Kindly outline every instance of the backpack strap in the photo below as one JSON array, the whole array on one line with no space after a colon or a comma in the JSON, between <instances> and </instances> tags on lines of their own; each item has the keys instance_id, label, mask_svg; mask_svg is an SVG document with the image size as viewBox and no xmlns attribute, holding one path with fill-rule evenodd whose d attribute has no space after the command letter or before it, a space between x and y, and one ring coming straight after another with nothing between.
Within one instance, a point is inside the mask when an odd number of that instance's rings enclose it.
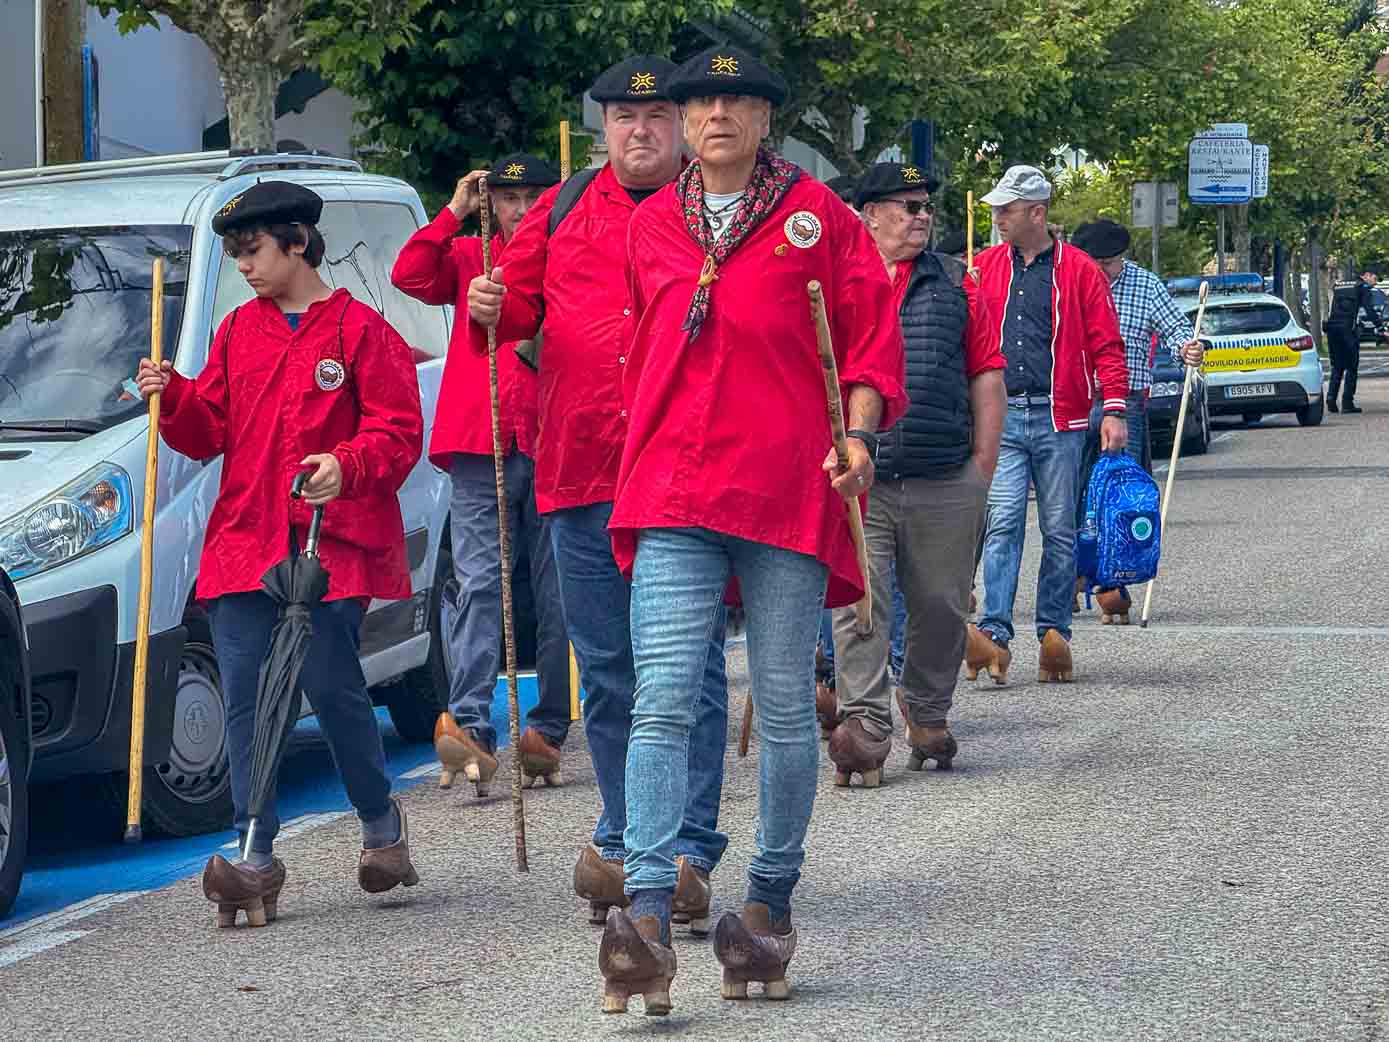
<instances>
[{"instance_id":1,"label":"backpack strap","mask_svg":"<svg viewBox=\"0 0 1389 1042\"><path fill-rule=\"evenodd\" d=\"M561 188L556 198L548 218L547 235L552 237L556 230L599 174L602 168L589 167L571 175Z\"/></svg>"},{"instance_id":2,"label":"backpack strap","mask_svg":"<svg viewBox=\"0 0 1389 1042\"><path fill-rule=\"evenodd\" d=\"M963 280L966 273L966 266L951 255L933 251L932 256L936 259L956 289L963 289Z\"/></svg>"}]
</instances>

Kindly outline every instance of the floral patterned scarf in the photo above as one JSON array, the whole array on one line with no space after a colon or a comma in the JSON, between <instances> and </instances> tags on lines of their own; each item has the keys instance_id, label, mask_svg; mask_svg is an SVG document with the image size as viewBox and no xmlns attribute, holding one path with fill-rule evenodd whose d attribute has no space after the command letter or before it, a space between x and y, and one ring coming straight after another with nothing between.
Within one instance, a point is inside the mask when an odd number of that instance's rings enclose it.
<instances>
[{"instance_id":1,"label":"floral patterned scarf","mask_svg":"<svg viewBox=\"0 0 1389 1042\"><path fill-rule=\"evenodd\" d=\"M692 162L677 179L676 192L683 209L686 227L695 243L703 249L705 257L697 288L682 329L689 331L691 341L697 337L709 311L712 283L718 279L717 269L731 253L779 204L796 179L799 172L796 166L762 146L758 153L753 173L740 206L727 231L717 240L705 217L703 180L700 161Z\"/></svg>"}]
</instances>

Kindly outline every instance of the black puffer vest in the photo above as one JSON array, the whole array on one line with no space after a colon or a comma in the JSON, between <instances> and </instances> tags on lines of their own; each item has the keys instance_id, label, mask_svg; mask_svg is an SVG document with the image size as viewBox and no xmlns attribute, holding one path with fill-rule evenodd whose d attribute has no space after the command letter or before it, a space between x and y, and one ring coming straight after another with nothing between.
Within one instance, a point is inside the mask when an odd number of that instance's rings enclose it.
<instances>
[{"instance_id":1,"label":"black puffer vest","mask_svg":"<svg viewBox=\"0 0 1389 1042\"><path fill-rule=\"evenodd\" d=\"M948 256L924 251L916 261L900 312L906 359L906 389L910 403L907 412L883 437L877 469L880 479L951 477L968 461L972 446L972 420L965 363L964 338L968 320L967 296L959 284L965 271L962 264Z\"/></svg>"}]
</instances>

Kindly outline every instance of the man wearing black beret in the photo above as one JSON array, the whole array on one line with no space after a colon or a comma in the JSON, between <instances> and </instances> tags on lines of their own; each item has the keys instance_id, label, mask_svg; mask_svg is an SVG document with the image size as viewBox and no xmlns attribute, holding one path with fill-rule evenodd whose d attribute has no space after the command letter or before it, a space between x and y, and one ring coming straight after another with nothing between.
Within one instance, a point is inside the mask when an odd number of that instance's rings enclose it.
<instances>
[{"instance_id":1,"label":"man wearing black beret","mask_svg":"<svg viewBox=\"0 0 1389 1042\"><path fill-rule=\"evenodd\" d=\"M448 705L436 722L435 745L441 764L440 787L450 788L456 773L464 773L484 796L498 767L491 707L501 652L501 575L487 358L472 351L466 323L455 323L441 384L437 415L429 446L430 461L451 476L450 528L457 595L450 644L452 667ZM534 477L538 380L509 343L497 356L501 433L512 540L527 545L530 581L537 613L537 670L540 698L529 712L518 750L527 785L542 777L551 786L562 782L560 751L570 727L567 641L548 522L537 513ZM491 242L492 257L499 263L522 220L544 191L559 182L559 172L535 154L513 153L497 160L490 171L476 170L461 178L451 201L430 224L417 231L404 246L391 272L398 289L428 304L466 307L467 286L483 270L481 238L457 235L463 221L479 210L478 182L486 173L498 229Z\"/></svg>"},{"instance_id":2,"label":"man wearing black beret","mask_svg":"<svg viewBox=\"0 0 1389 1042\"><path fill-rule=\"evenodd\" d=\"M631 591L616 563L608 530L628 421L622 388L628 373L625 334L631 311L624 273L628 227L640 205L676 177L682 167L678 112L668 93L673 62L643 54L614 64L595 81L589 95L602 105L608 164L575 173L565 184L547 190L522 223L490 279L479 274L468 287L466 328L476 350L485 351L486 327L495 326L501 341L530 339L543 331L544 347L539 373L539 425L534 466L537 509L551 522L561 598L584 689L584 725L602 802L591 845L582 850L574 873L574 892L589 903L591 921L602 924L610 907L625 905L623 864L629 827L626 767L636 693L629 620ZM702 671L691 692L696 695L689 753L680 768L686 796L677 808L674 846L679 871L672 911L697 936L707 934L712 895L709 877L723 855L728 838L717 830L727 730L727 695L724 671L724 626L722 615L699 643Z\"/></svg>"},{"instance_id":3,"label":"man wearing black beret","mask_svg":"<svg viewBox=\"0 0 1389 1042\"><path fill-rule=\"evenodd\" d=\"M828 750L842 786L856 773L875 785L892 745L892 685L888 671L893 576L906 604L906 635L899 696L912 750L909 767L919 771L928 759L948 769L958 748L946 722L967 637L968 595L985 500L997 461L1006 404L1003 382L1004 358L993 335L998 323L957 260L927 250L931 227L932 193L939 184L914 165L888 162L873 165L859 183L856 199L892 283L905 343L908 411L882 438L877 479L864 522L873 590L874 626L869 634L858 632L852 607L836 609L834 633L840 723L831 736Z\"/></svg>"},{"instance_id":4,"label":"man wearing black beret","mask_svg":"<svg viewBox=\"0 0 1389 1042\"><path fill-rule=\"evenodd\" d=\"M642 993L647 1013L667 1013L676 962L668 935L677 870L674 841L687 794L683 759L701 743L689 724L709 632L717 632L726 596L745 604L760 757L760 825L742 914L726 913L716 929L715 954L723 966L723 997L746 998L749 981L762 982L769 999L788 997L787 967L798 942L790 911L816 788L819 740L814 701L814 653L822 606L852 603L864 594L844 505L871 488L877 428L903 411L901 339L886 273L863 224L827 187L765 147L773 106L785 99L785 85L763 62L736 47L715 46L689 60L671 78L669 92L680 105L685 139L696 158L680 177L643 205L632 219L625 266L632 316L623 344L628 425L609 533L618 564L632 579L632 636L639 691L627 760L627 913L613 909L598 958L608 1011L625 1010L628 994ZM840 468L831 445L825 383L806 289L812 279L823 288L849 428L848 468Z\"/></svg>"},{"instance_id":5,"label":"man wearing black beret","mask_svg":"<svg viewBox=\"0 0 1389 1042\"><path fill-rule=\"evenodd\" d=\"M408 600L411 586L398 493L420 455L423 425L418 380L409 347L380 314L342 289L331 289L318 273L326 244L315 226L324 203L317 194L294 182L264 181L229 199L210 223L255 296L228 314L213 337L205 364L195 380L143 358L136 379L143 396L161 393L160 433L173 450L206 463L221 456L221 481L198 566L197 597L208 609L225 701L234 822L243 848L237 863L214 854L203 871L204 895L217 906L217 924L229 928L242 912L252 927L274 921L287 871L272 849L279 827L273 795L247 846L256 703L260 669L269 652L279 609L262 587L262 577L293 545L304 546L312 509L324 505L320 551L330 576L326 597L312 611L313 636L301 677L363 831L358 884L370 893L419 882L409 854L405 810L393 797L380 733L357 655L365 606L371 599ZM309 472L301 500L290 499L291 481L298 472Z\"/></svg>"}]
</instances>

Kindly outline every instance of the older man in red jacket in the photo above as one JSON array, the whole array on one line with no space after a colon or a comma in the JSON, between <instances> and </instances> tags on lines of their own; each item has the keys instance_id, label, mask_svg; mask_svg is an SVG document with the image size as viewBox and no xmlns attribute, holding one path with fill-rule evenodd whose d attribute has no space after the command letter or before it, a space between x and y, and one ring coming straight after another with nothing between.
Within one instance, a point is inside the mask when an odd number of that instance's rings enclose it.
<instances>
[{"instance_id":1,"label":"older man in red jacket","mask_svg":"<svg viewBox=\"0 0 1389 1042\"><path fill-rule=\"evenodd\" d=\"M485 345L485 326L496 325L501 340L530 338L543 331L535 489L540 512L551 517L566 625L579 662L585 692L584 723L603 805L590 847L582 852L574 874L575 892L590 903L593 922L602 923L610 906L625 904L622 863L627 851L625 774L635 692L629 619L631 592L614 559L607 529L629 417L620 390L628 361L622 333L630 312L624 274L629 223L638 206L678 175L681 165L677 109L668 97L666 80L674 64L658 57L638 56L614 65L598 78L589 95L602 105L610 161L601 169L582 171L541 197L508 246L504 265L471 283L468 299L475 345ZM728 842L717 828L727 724L722 615L701 638L702 676L694 684L693 736L687 761L678 768L689 781L677 806L679 875L675 912L698 936L707 932L711 897L710 876Z\"/></svg>"},{"instance_id":2,"label":"older man in red jacket","mask_svg":"<svg viewBox=\"0 0 1389 1042\"><path fill-rule=\"evenodd\" d=\"M716 954L724 968L724 998L746 997L748 981L762 981L770 998L787 997L786 968L797 944L789 903L804 860L803 846L816 788L818 741L814 694L814 656L822 606L852 603L863 594L844 501L869 492L876 431L904 410L902 340L890 283L867 230L830 189L761 145L786 88L778 75L739 48L716 47L692 58L674 76L670 93L681 103L685 136L697 159L683 174L639 209L629 232L627 270L632 312L624 390L630 420L611 525L617 561L633 580L632 630L638 689L627 769L627 883L632 911L610 913L600 954L607 1010L624 1010L628 994L643 994L647 1014L668 1012L675 961L668 928L676 876L673 845L687 788L682 758L692 742L691 706L705 662L705 638L716 626L726 594L738 597L747 609L748 651L760 746L760 825L742 914L726 913L716 931ZM806 289L811 279L824 286L851 439L848 470L840 474L833 462L823 376Z\"/></svg>"},{"instance_id":3,"label":"older man in red jacket","mask_svg":"<svg viewBox=\"0 0 1389 1042\"><path fill-rule=\"evenodd\" d=\"M1008 405L997 469L991 483L983 558L985 595L978 629L993 640L987 668L995 681L1004 684L1012 657L1008 645L1014 635L1013 611L1026 529L1029 483L1035 484L1043 545L1036 600L1036 632L1040 643L1039 678L1043 683L1073 679L1073 660L1070 647L1072 594L1074 587L1075 504L1094 386L1101 384L1104 416L1100 433L1103 450L1122 450L1127 440L1126 409L1128 378L1124 344L1107 278L1091 258L1054 237L1046 224L1052 186L1037 167L1014 166L985 198L1003 242L976 257L980 299L1000 320L997 336L1006 363L1005 376Z\"/></svg>"},{"instance_id":4,"label":"older man in red jacket","mask_svg":"<svg viewBox=\"0 0 1389 1042\"><path fill-rule=\"evenodd\" d=\"M442 764L441 787L449 788L456 772L465 772L484 796L498 767L491 710L501 655L501 572L487 358L473 351L467 321L457 321L445 367L429 452L431 462L450 474L453 490L450 513L453 564L458 588L455 617L448 637L453 665L448 707L434 729L436 750ZM517 355L514 342L498 351L500 424L512 545L525 545L537 622L537 674L540 698L530 712L518 749L527 784L542 776L548 784L560 784L560 752L570 724L567 643L549 522L536 508L535 479L537 375ZM431 305L453 304L465 315L467 286L483 270L481 238L457 235L462 222L479 210L478 170L460 179L454 196L432 223L415 233L401 251L392 271L392 282L403 291ZM536 156L520 152L496 161L487 180L499 227L491 242L492 261L499 264L524 217L546 188L559 182L558 172Z\"/></svg>"},{"instance_id":5,"label":"older man in red jacket","mask_svg":"<svg viewBox=\"0 0 1389 1042\"><path fill-rule=\"evenodd\" d=\"M262 575L285 556L293 539L303 546L313 506L325 506L319 558L331 577L327 596L312 612L313 636L301 679L363 828L358 883L370 893L419 882L409 856L403 808L392 797L382 741L358 657L361 622L370 599L407 599L411 593L398 491L419 457L423 433L419 389L409 348L379 313L318 277L326 243L316 228L323 200L298 184L267 180L232 199L211 224L257 297L230 313L215 334L205 366L195 381L142 359L137 380L143 395L163 391L160 432L173 449L198 460L222 457L221 485L207 527L196 592L209 609L217 658L227 702L227 735L235 825L245 845L258 676L278 617L277 605L261 588ZM218 925L231 927L242 910L253 927L274 920L286 867L271 851L279 825L273 795L249 848L236 865L215 854L204 871L204 892L218 907ZM291 501L289 491L296 473L312 469L302 501Z\"/></svg>"}]
</instances>

